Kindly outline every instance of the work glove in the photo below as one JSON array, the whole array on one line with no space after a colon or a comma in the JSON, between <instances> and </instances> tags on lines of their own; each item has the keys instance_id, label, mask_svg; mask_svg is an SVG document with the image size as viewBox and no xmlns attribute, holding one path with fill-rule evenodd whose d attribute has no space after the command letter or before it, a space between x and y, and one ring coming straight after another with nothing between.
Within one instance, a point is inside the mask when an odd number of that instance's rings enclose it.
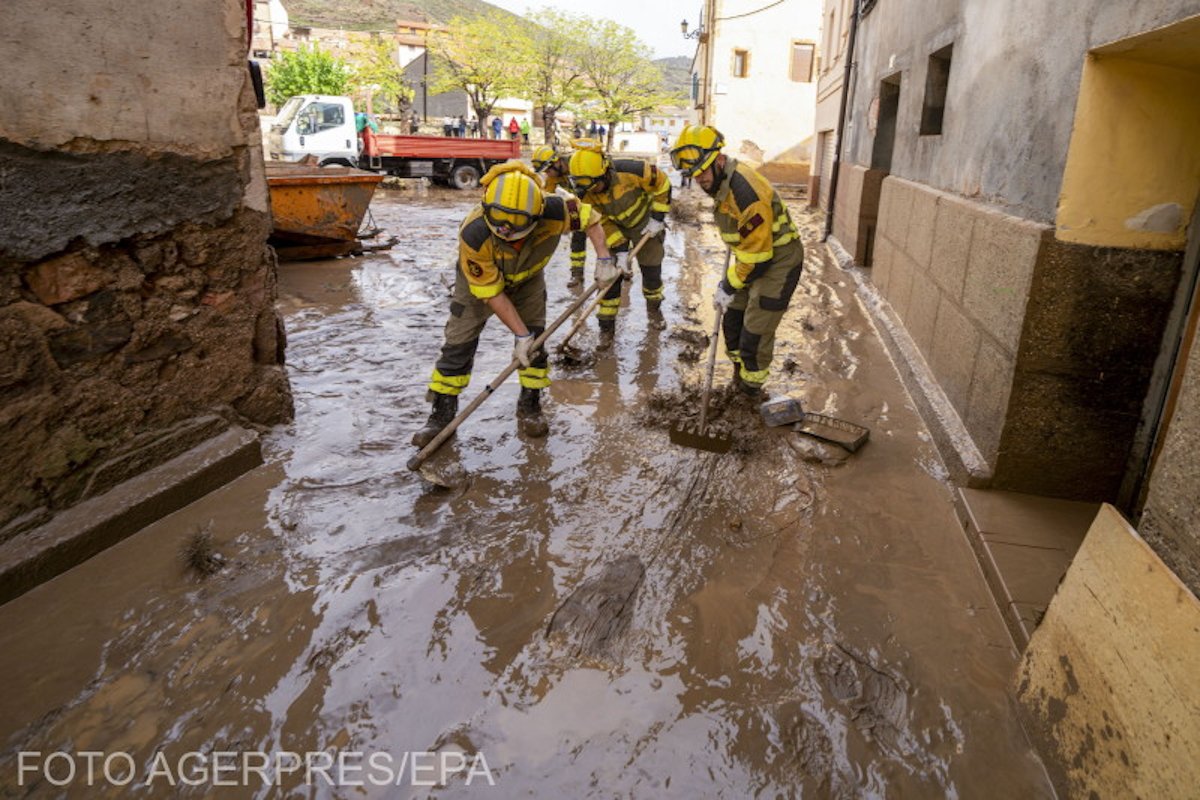
<instances>
[{"instance_id":1,"label":"work glove","mask_svg":"<svg viewBox=\"0 0 1200 800\"><path fill-rule=\"evenodd\" d=\"M533 350L534 337L532 333L528 333L524 336L518 335L515 338L515 344L513 353L513 357L518 361L522 368L530 368L532 361L537 352Z\"/></svg>"},{"instance_id":2,"label":"work glove","mask_svg":"<svg viewBox=\"0 0 1200 800\"><path fill-rule=\"evenodd\" d=\"M603 285L608 285L620 276L621 272L617 265L617 258L611 257L601 257L596 260L594 276L595 281Z\"/></svg>"},{"instance_id":3,"label":"work glove","mask_svg":"<svg viewBox=\"0 0 1200 800\"><path fill-rule=\"evenodd\" d=\"M713 301L713 307L718 313L723 315L729 308L735 295L735 290L730 286L726 280L722 279L719 283L715 291Z\"/></svg>"},{"instance_id":4,"label":"work glove","mask_svg":"<svg viewBox=\"0 0 1200 800\"><path fill-rule=\"evenodd\" d=\"M666 226L664 221L659 219L651 218L647 223L643 231L643 235L653 238L659 235L665 230Z\"/></svg>"},{"instance_id":5,"label":"work glove","mask_svg":"<svg viewBox=\"0 0 1200 800\"><path fill-rule=\"evenodd\" d=\"M628 279L632 277L632 270L628 251L613 253L615 260L615 264L622 276Z\"/></svg>"}]
</instances>

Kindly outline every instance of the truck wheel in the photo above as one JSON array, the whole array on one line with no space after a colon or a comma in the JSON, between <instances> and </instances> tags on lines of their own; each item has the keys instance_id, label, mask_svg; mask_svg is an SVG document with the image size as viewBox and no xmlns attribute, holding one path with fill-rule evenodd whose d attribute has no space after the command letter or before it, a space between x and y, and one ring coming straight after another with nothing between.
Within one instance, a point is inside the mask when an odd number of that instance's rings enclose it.
<instances>
[{"instance_id":1,"label":"truck wheel","mask_svg":"<svg viewBox=\"0 0 1200 800\"><path fill-rule=\"evenodd\" d=\"M456 166L451 175L451 185L458 189L467 189L476 188L479 184L480 172L475 166L467 164Z\"/></svg>"}]
</instances>

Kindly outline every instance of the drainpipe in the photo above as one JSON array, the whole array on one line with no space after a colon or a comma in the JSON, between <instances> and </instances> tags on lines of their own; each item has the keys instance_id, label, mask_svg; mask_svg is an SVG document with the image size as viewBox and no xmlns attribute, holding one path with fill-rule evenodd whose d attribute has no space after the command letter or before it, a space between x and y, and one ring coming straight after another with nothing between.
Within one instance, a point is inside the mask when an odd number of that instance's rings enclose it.
<instances>
[{"instance_id":1,"label":"drainpipe","mask_svg":"<svg viewBox=\"0 0 1200 800\"><path fill-rule=\"evenodd\" d=\"M832 233L843 137L851 77L853 73L856 37L861 11L861 0L855 0L848 41L838 121L835 137L835 158L832 166L830 178L831 183L828 209L824 231L821 241L826 242Z\"/></svg>"}]
</instances>

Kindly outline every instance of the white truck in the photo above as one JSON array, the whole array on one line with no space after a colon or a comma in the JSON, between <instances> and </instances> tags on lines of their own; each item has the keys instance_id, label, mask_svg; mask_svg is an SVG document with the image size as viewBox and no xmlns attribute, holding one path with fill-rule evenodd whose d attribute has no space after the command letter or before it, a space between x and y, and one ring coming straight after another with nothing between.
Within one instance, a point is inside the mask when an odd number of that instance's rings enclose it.
<instances>
[{"instance_id":1,"label":"white truck","mask_svg":"<svg viewBox=\"0 0 1200 800\"><path fill-rule=\"evenodd\" d=\"M405 177L427 177L435 182L461 188L477 187L479 178L493 165L520 156L520 142L511 139L493 140L470 138L376 134L368 128L360 134L357 130L353 105L349 97L320 95L301 95L290 98L281 109L268 134L268 158L273 161L296 161L308 155L316 157L320 165L340 165Z\"/></svg>"}]
</instances>

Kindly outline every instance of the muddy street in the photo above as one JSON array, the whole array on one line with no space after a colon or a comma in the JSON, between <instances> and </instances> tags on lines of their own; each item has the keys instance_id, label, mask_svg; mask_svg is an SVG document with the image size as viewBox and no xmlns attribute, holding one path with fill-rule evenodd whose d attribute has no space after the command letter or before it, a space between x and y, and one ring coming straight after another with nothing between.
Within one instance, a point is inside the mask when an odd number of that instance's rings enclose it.
<instances>
[{"instance_id":1,"label":"muddy street","mask_svg":"<svg viewBox=\"0 0 1200 800\"><path fill-rule=\"evenodd\" d=\"M526 439L516 430L516 377L490 397L430 461L431 467L462 472L459 486L441 489L406 469L412 433L430 412L424 393L445 324L458 224L477 196L445 190L380 191L371 209L377 222L401 239L394 249L359 258L280 265L280 287L297 419L267 435L267 464L0 609L4 796L55 796L61 791L44 781L22 789L11 783L18 751L118 751L132 754L140 778L124 788L73 785L69 796L207 796L209 789L140 781L159 753L346 751L392 754L399 786L305 786L297 772L282 776L282 791L253 779L229 796L406 797L931 797L1050 796L1049 784L1015 717L1006 688L1017 658L958 523L940 460L855 296L852 280L820 258L819 221L793 205L806 239L807 269L782 325L768 392L870 428L870 441L856 454L761 422L756 406L726 391L732 367L719 353L711 424L734 437L732 452L722 455L672 446L668 427L696 419L722 247L696 190L685 191L666 243L664 328L648 320L637 279L621 310L615 345L598 353L594 319L572 341L585 358L552 366L546 439ZM489 779L457 771L441 786L423 786L398 767L405 753L482 754ZM483 334L467 400L509 364L512 335L493 319ZM565 243L547 269L551 320L572 302ZM188 569L180 552L196 541L212 542L213 574Z\"/></svg>"}]
</instances>

